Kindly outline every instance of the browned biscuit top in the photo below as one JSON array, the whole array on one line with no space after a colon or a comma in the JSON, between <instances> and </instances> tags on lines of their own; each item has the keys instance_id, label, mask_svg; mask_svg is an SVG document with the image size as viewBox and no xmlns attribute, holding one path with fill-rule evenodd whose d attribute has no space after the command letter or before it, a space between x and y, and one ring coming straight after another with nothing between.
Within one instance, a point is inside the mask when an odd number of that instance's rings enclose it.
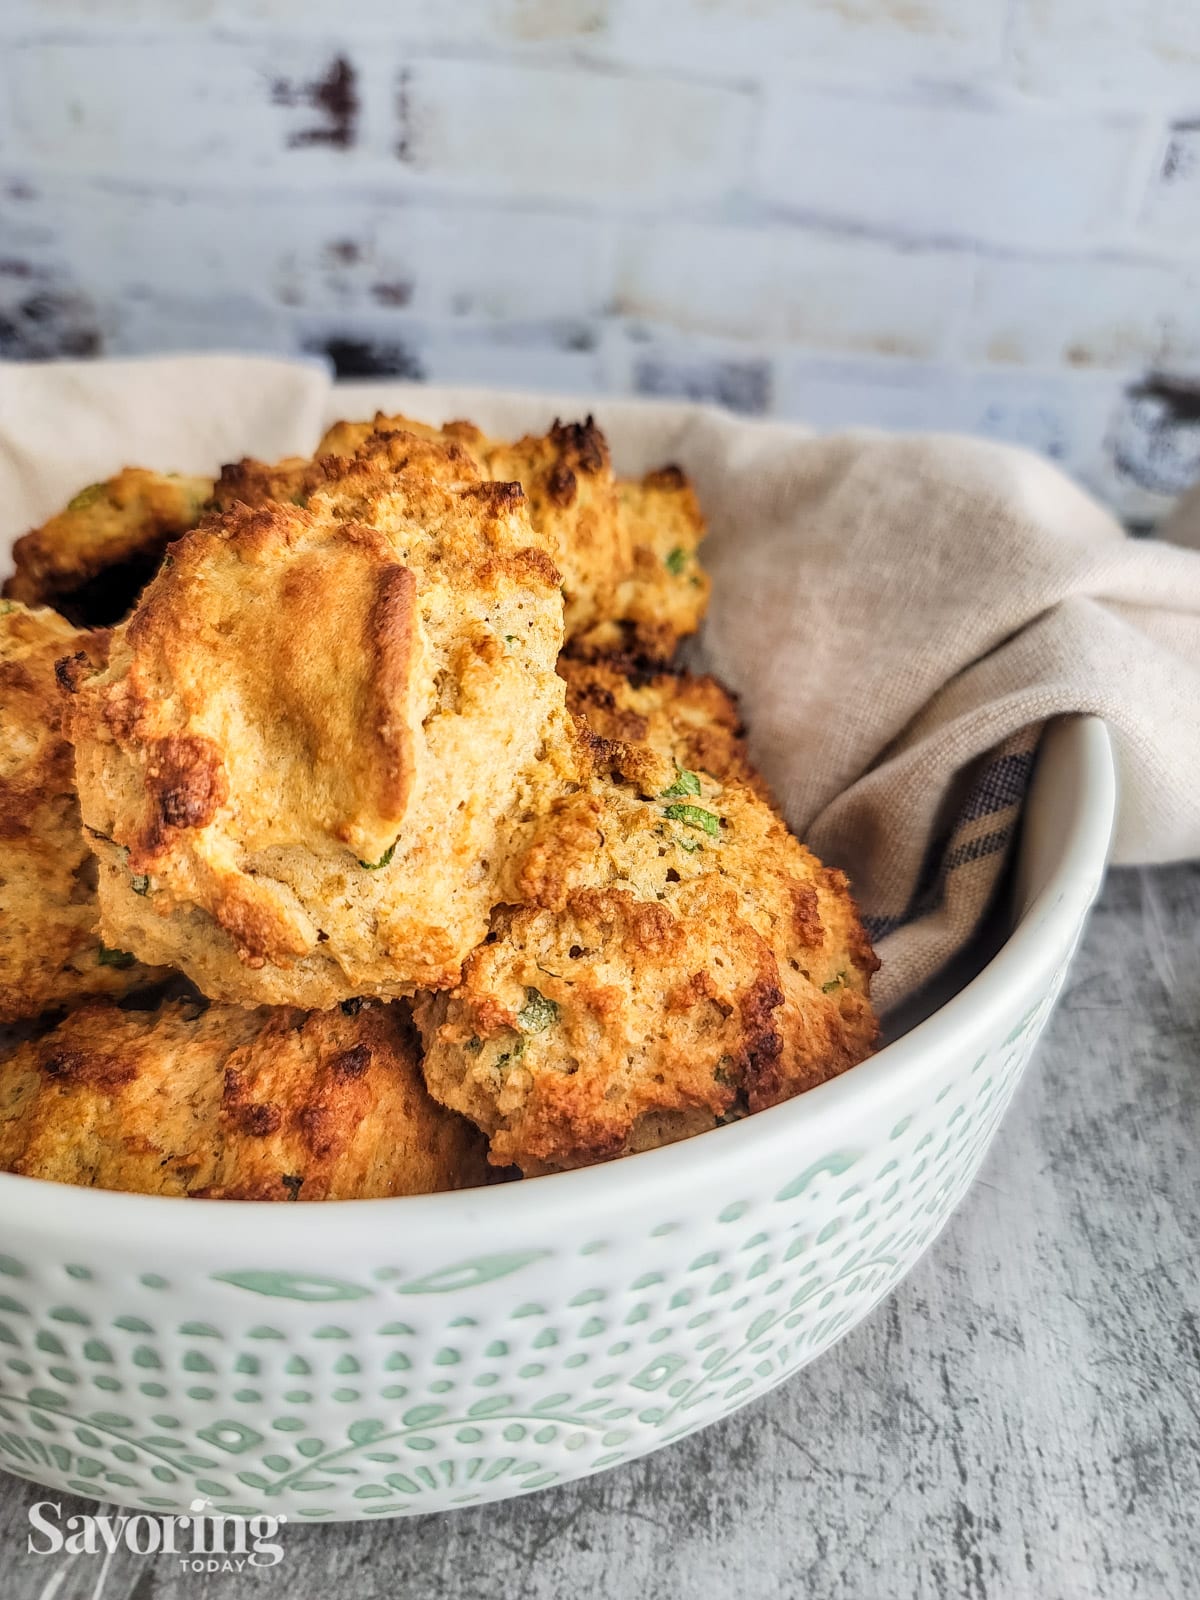
<instances>
[{"instance_id":1,"label":"browned biscuit top","mask_svg":"<svg viewBox=\"0 0 1200 1600\"><path fill-rule=\"evenodd\" d=\"M425 1074L434 1096L471 1117L489 1135L491 1160L533 1174L586 1164L677 1139L788 1098L851 1066L870 1052L877 1032L868 990L876 963L842 873L824 868L788 831L746 760L731 699L712 680L624 673L610 663L597 667L566 665L573 705L598 726L640 735L638 744L585 734L594 776L554 807L526 854L515 884L519 901L496 910L488 939L473 952L454 991L419 998L415 1011L426 1045Z\"/></svg>"},{"instance_id":2,"label":"browned biscuit top","mask_svg":"<svg viewBox=\"0 0 1200 1600\"><path fill-rule=\"evenodd\" d=\"M102 943L95 890L96 864L81 822L75 787L73 753L62 728L61 681L104 661L109 640L105 631L79 632L54 612L0 601L0 1021L12 1021L77 1001L89 995L121 995L161 976L145 969L122 948L109 949Z\"/></svg>"},{"instance_id":3,"label":"browned biscuit top","mask_svg":"<svg viewBox=\"0 0 1200 1600\"><path fill-rule=\"evenodd\" d=\"M208 995L247 1003L328 1005L357 993L395 995L452 982L503 890L514 830L524 829L563 780L571 755L563 684L553 670L563 635L559 573L529 522L520 486L482 481L457 446L389 434L371 434L353 459L326 458L303 507L271 500L213 515L175 545L134 615L114 635L107 669L71 680L68 715L85 821L96 837L106 938L147 958L180 966ZM441 482L427 470L431 451L446 469Z\"/></svg>"},{"instance_id":4,"label":"browned biscuit top","mask_svg":"<svg viewBox=\"0 0 1200 1600\"><path fill-rule=\"evenodd\" d=\"M468 1124L437 1106L423 1089L418 1047L404 1006L366 1002L326 1012L211 1006L177 1000L155 1011L124 1010L99 1001L86 1005L40 1039L22 1045L0 1065L0 1170L87 1186L144 1193L274 1201L367 1198L469 1187L488 1179L481 1139Z\"/></svg>"},{"instance_id":5,"label":"browned biscuit top","mask_svg":"<svg viewBox=\"0 0 1200 1600\"><path fill-rule=\"evenodd\" d=\"M197 524L212 491L212 480L127 467L114 477L81 490L61 513L16 541L13 550L15 573L5 582L3 594L31 605L48 604L80 626L110 625L120 620L131 608L143 586L156 571L169 540Z\"/></svg>"}]
</instances>

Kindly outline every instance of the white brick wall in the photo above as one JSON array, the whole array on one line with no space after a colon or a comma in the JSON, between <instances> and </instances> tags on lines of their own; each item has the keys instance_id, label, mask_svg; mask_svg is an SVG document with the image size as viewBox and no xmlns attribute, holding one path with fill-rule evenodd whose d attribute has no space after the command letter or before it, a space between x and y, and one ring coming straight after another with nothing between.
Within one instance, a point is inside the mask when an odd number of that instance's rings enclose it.
<instances>
[{"instance_id":1,"label":"white brick wall","mask_svg":"<svg viewBox=\"0 0 1200 1600\"><path fill-rule=\"evenodd\" d=\"M1064 112L926 97L895 100L855 93L825 94L782 81L769 87L757 176L763 195L783 209L848 224L864 223L902 237L947 239L1039 248L1093 243L1121 232L1123 201L1139 151L1140 119Z\"/></svg>"},{"instance_id":2,"label":"white brick wall","mask_svg":"<svg viewBox=\"0 0 1200 1600\"><path fill-rule=\"evenodd\" d=\"M1200 72L1200 10L1189 0L1015 0L1013 23L1013 76L1020 87L1045 95L1128 104L1195 103Z\"/></svg>"},{"instance_id":3,"label":"white brick wall","mask_svg":"<svg viewBox=\"0 0 1200 1600\"><path fill-rule=\"evenodd\" d=\"M1200 383L1200 4L1171 0L443 0L117 0L8 0L0 8L0 353L41 356L218 346L327 352L346 371L378 370L564 390L686 394L819 423L972 429L1046 450L1136 519L1157 517L1200 461L1194 390Z\"/></svg>"},{"instance_id":4,"label":"white brick wall","mask_svg":"<svg viewBox=\"0 0 1200 1600\"><path fill-rule=\"evenodd\" d=\"M1190 243L1194 251L1200 208L1200 117L1189 121L1176 123L1168 129L1145 200L1141 218L1148 235L1157 241L1178 243L1185 251ZM1196 77L1200 83L1200 66Z\"/></svg>"},{"instance_id":5,"label":"white brick wall","mask_svg":"<svg viewBox=\"0 0 1200 1600\"><path fill-rule=\"evenodd\" d=\"M609 26L594 32L590 46L596 54L611 53L615 58L716 75L732 73L757 78L776 64L802 73L811 81L859 82L979 78L1000 69L1003 54L1007 8L1002 0L814 0L650 0L622 0L608 8ZM578 9L604 12L602 4Z\"/></svg>"},{"instance_id":6,"label":"white brick wall","mask_svg":"<svg viewBox=\"0 0 1200 1600\"><path fill-rule=\"evenodd\" d=\"M972 301L962 351L970 361L997 365L1099 367L1118 371L1158 367L1180 372L1200 368L1200 261L1155 262L1098 256L1028 261L997 257L978 262Z\"/></svg>"},{"instance_id":7,"label":"white brick wall","mask_svg":"<svg viewBox=\"0 0 1200 1600\"><path fill-rule=\"evenodd\" d=\"M902 247L893 242L832 235L774 227L649 222L623 229L617 251L615 310L634 321L664 324L681 330L828 350L914 356L934 355L951 349L957 327L966 313L970 284L970 262L966 257L928 249Z\"/></svg>"},{"instance_id":8,"label":"white brick wall","mask_svg":"<svg viewBox=\"0 0 1200 1600\"><path fill-rule=\"evenodd\" d=\"M406 70L397 148L404 165L428 181L464 192L602 206L658 207L721 203L735 192L745 172L754 109L750 94L736 87L698 84L667 77L484 62L449 60L419 62Z\"/></svg>"}]
</instances>

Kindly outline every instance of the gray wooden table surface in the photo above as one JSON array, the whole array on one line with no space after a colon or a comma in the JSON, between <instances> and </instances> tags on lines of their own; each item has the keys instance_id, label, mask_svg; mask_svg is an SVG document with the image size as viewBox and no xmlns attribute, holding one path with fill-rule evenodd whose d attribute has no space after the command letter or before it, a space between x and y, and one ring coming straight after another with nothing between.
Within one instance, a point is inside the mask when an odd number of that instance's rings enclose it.
<instances>
[{"instance_id":1,"label":"gray wooden table surface","mask_svg":"<svg viewBox=\"0 0 1200 1600\"><path fill-rule=\"evenodd\" d=\"M285 1560L274 1570L241 1576L184 1574L172 1557L29 1556L26 1507L46 1492L0 1476L0 1600L232 1600L267 1589L303 1600L604 1596L606 1600L722 1600L728 1595L814 1600L1171 1600L1200 1593L1200 866L1113 874L1093 917L1064 995L978 1181L940 1240L892 1298L819 1362L730 1420L639 1463L516 1502L405 1522L284 1530ZM90 1507L64 1497L64 1514Z\"/></svg>"}]
</instances>

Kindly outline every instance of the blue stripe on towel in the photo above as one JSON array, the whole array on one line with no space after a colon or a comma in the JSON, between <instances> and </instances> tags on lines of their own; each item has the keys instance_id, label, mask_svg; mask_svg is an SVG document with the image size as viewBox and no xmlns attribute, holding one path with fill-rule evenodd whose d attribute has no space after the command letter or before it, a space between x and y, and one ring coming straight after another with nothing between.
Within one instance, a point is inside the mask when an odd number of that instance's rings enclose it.
<instances>
[{"instance_id":1,"label":"blue stripe on towel","mask_svg":"<svg viewBox=\"0 0 1200 1600\"><path fill-rule=\"evenodd\" d=\"M901 928L933 914L944 902L948 874L966 865L1007 851L1014 834L1016 815L987 833L955 846L954 838L974 822L1018 808L1024 799L1037 752L1031 751L1001 756L984 765L968 791L963 805L951 827L940 830L930 842L909 903L902 914L890 916L864 916L864 926L873 944Z\"/></svg>"},{"instance_id":2,"label":"blue stripe on towel","mask_svg":"<svg viewBox=\"0 0 1200 1600\"><path fill-rule=\"evenodd\" d=\"M957 847L945 857L943 865L943 882L946 875L958 868L992 854L1005 851L1014 831L1011 826L996 830Z\"/></svg>"},{"instance_id":3,"label":"blue stripe on towel","mask_svg":"<svg viewBox=\"0 0 1200 1600\"><path fill-rule=\"evenodd\" d=\"M973 786L958 820L957 827L1017 804L1023 800L1033 767L1034 751L1000 757L985 768Z\"/></svg>"}]
</instances>

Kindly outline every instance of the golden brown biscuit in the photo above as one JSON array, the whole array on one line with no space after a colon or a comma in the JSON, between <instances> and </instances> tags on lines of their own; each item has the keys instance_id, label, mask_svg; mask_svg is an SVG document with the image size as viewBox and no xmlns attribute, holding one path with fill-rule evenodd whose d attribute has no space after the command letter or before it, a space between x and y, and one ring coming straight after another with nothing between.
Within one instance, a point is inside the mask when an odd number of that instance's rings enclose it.
<instances>
[{"instance_id":1,"label":"golden brown biscuit","mask_svg":"<svg viewBox=\"0 0 1200 1600\"><path fill-rule=\"evenodd\" d=\"M321 438L314 454L314 460L327 456L353 457L373 435L399 432L435 445L455 444L465 450L477 466L489 441L473 423L463 420L451 421L439 427L401 414L390 416L380 411L370 420L342 420L334 423Z\"/></svg>"},{"instance_id":2,"label":"golden brown biscuit","mask_svg":"<svg viewBox=\"0 0 1200 1600\"><path fill-rule=\"evenodd\" d=\"M212 488L209 506L212 510L229 511L238 503L256 508L270 501L304 506L313 483L315 463L306 457L289 457L271 465L251 457L223 466Z\"/></svg>"},{"instance_id":3,"label":"golden brown biscuit","mask_svg":"<svg viewBox=\"0 0 1200 1600\"><path fill-rule=\"evenodd\" d=\"M627 530L631 548L630 568L618 584L610 612L600 614L592 626L578 630L571 643L572 652L586 658L624 653L649 662L668 661L681 640L696 632L707 610L712 583L698 560L698 548L707 530L694 491L680 468L668 466L647 474L643 479L618 481L619 517Z\"/></svg>"},{"instance_id":4,"label":"golden brown biscuit","mask_svg":"<svg viewBox=\"0 0 1200 1600\"><path fill-rule=\"evenodd\" d=\"M401 429L428 439L451 443L472 457L479 472L490 481L520 483L527 497L532 522L546 540L563 579L566 637L612 613L617 581L631 566L633 553L618 511L618 499L606 441L590 416L585 423L555 424L546 436L527 436L511 444L487 437L470 422L452 422L440 429L400 416L388 419L380 412L372 422L334 424L321 441L316 455L357 451L374 434Z\"/></svg>"},{"instance_id":5,"label":"golden brown biscuit","mask_svg":"<svg viewBox=\"0 0 1200 1600\"><path fill-rule=\"evenodd\" d=\"M468 421L449 422L441 429L403 417L388 418L379 412L373 422L335 424L322 439L317 454L353 454L374 432L402 428L429 438L453 441L471 454L486 478L520 482L528 498L533 523L545 536L563 575L567 642L574 652L590 657L623 653L652 661L667 661L682 638L696 631L707 607L710 582L697 561L697 549L706 529L694 493L679 467L666 467L633 482L613 478L607 442L591 416L582 423L555 422L547 436L529 435L511 444L490 438Z\"/></svg>"},{"instance_id":6,"label":"golden brown biscuit","mask_svg":"<svg viewBox=\"0 0 1200 1600\"><path fill-rule=\"evenodd\" d=\"M102 660L107 637L104 633L80 633L52 611L0 600L0 1022L30 1016L95 995L121 995L164 976L139 965L125 950L102 945L95 891L96 864L82 829L74 779L72 751L61 729L61 697L56 680L56 663L83 650Z\"/></svg>"},{"instance_id":7,"label":"golden brown biscuit","mask_svg":"<svg viewBox=\"0 0 1200 1600\"><path fill-rule=\"evenodd\" d=\"M348 461L359 455L377 467L384 466L450 489L463 489L483 481L472 453L453 440L429 429L421 432L390 430L373 424L345 425L326 436L313 459L293 456L272 465L250 458L224 466L212 490L211 509L227 512L239 504L257 508L271 502L307 506L311 494L345 475ZM334 449L327 440L344 448Z\"/></svg>"},{"instance_id":8,"label":"golden brown biscuit","mask_svg":"<svg viewBox=\"0 0 1200 1600\"><path fill-rule=\"evenodd\" d=\"M747 755L740 711L735 697L711 676L695 675L678 669L648 670L623 658L600 658L591 662L563 656L557 668L567 685L567 709L601 740L629 744L646 744L680 768L700 770L721 781L734 776L768 794Z\"/></svg>"},{"instance_id":9,"label":"golden brown biscuit","mask_svg":"<svg viewBox=\"0 0 1200 1600\"><path fill-rule=\"evenodd\" d=\"M109 626L126 615L159 565L169 541L196 524L213 489L211 479L125 468L115 478L83 488L56 517L16 541L13 550L15 573L4 583L3 595L31 605L48 604L81 627Z\"/></svg>"},{"instance_id":10,"label":"golden brown biscuit","mask_svg":"<svg viewBox=\"0 0 1200 1600\"><path fill-rule=\"evenodd\" d=\"M519 486L487 483L450 488L394 466L405 442L387 435L311 493L308 506L238 507L182 539L129 622L114 631L109 668L79 681L68 715L85 821L100 839L102 922L108 942L181 967L207 995L224 1000L325 1006L361 994L397 995L458 982L460 962L485 933L491 908L502 898L513 845L568 777L571 752L562 680L553 671L563 629L557 570L531 528Z\"/></svg>"},{"instance_id":11,"label":"golden brown biscuit","mask_svg":"<svg viewBox=\"0 0 1200 1600\"><path fill-rule=\"evenodd\" d=\"M488 1181L481 1139L470 1125L437 1106L423 1088L417 1046L405 1007L371 1003L320 1013L264 1008L258 1010L175 1001L154 1012L126 1010L101 1002L88 1004L40 1039L20 1045L0 1067L0 1169L60 1182L139 1193L279 1201L366 1198L468 1187Z\"/></svg>"},{"instance_id":12,"label":"golden brown biscuit","mask_svg":"<svg viewBox=\"0 0 1200 1600\"><path fill-rule=\"evenodd\" d=\"M527 436L511 444L488 440L478 447L488 476L496 481L519 481L529 499L531 519L550 541L551 549L563 575L566 641L570 640L600 619L613 615L620 579L633 568L633 551L628 526L622 518L606 440L590 416L582 423L555 422L546 436Z\"/></svg>"},{"instance_id":13,"label":"golden brown biscuit","mask_svg":"<svg viewBox=\"0 0 1200 1600\"><path fill-rule=\"evenodd\" d=\"M696 556L705 528L694 493L680 469L671 465L632 482L613 479L606 440L590 416L582 423L555 423L547 436L529 435L512 444L489 438L469 422L450 422L442 428L380 413L373 421L336 423L321 440L314 458L292 457L271 465L250 458L225 466L216 482L127 468L113 480L84 489L64 512L16 544L17 570L3 592L28 603L49 603L82 626L109 625L124 618L157 568L171 539L197 525L206 507L226 511L238 503L258 507L272 501L303 506L337 464L380 435L402 434L406 467L450 486L486 479L522 483L535 527L546 540L563 577L567 644L585 659L623 653L649 662L667 661L682 638L696 631L707 607L710 583Z\"/></svg>"},{"instance_id":14,"label":"golden brown biscuit","mask_svg":"<svg viewBox=\"0 0 1200 1600\"><path fill-rule=\"evenodd\" d=\"M739 773L743 758L728 726L691 747L723 772L678 765L689 736L679 734L703 692L720 702L714 687L682 691L690 706L674 720L662 709L647 718L659 747L593 741L594 778L561 802L525 859L516 889L525 903L497 909L489 937L464 964L462 983L449 994L421 996L415 1013L426 1044L425 1077L434 1097L469 1116L490 1136L490 1160L531 1174L578 1166L672 1141L783 1100L835 1075L869 1054L877 1031L869 1000L869 978L876 964L842 874L825 868L788 831L761 792ZM631 689L606 715L643 716L630 706L644 690ZM576 703L584 696L583 668L572 668ZM654 691L662 699L670 680L661 677ZM596 692L614 693L611 679Z\"/></svg>"}]
</instances>

